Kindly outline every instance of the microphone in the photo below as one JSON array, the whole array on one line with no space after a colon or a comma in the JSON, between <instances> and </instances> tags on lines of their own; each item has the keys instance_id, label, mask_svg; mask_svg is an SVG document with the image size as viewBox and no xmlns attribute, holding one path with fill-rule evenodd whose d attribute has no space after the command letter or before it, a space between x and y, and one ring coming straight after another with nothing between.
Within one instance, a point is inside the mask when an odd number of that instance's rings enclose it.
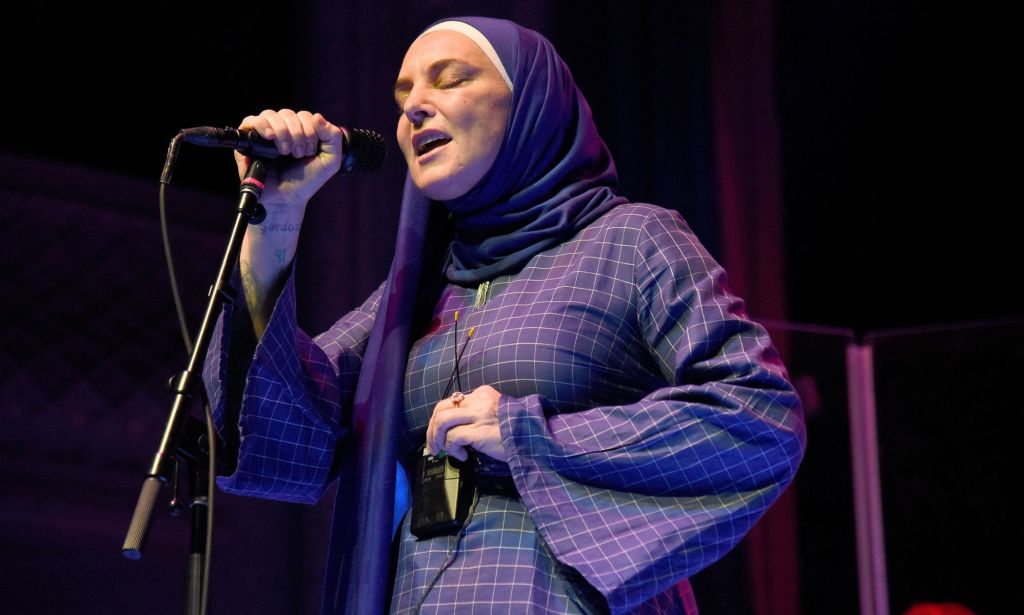
<instances>
[{"instance_id":1,"label":"microphone","mask_svg":"<svg viewBox=\"0 0 1024 615\"><path fill-rule=\"evenodd\" d=\"M205 147L217 147L234 149L247 156L266 159L276 158L280 155L273 142L263 138L255 131L233 128L196 127L181 130L179 134L183 141ZM385 145L382 136L375 131L364 129L341 127L343 138L343 158L340 173L345 174L376 171L382 166L385 156Z\"/></svg>"}]
</instances>

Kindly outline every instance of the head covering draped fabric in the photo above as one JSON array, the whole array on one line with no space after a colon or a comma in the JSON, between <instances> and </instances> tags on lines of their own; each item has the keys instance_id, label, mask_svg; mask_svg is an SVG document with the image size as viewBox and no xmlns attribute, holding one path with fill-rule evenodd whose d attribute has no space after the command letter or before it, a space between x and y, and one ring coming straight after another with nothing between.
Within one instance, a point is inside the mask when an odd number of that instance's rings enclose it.
<instances>
[{"instance_id":1,"label":"head covering draped fabric","mask_svg":"<svg viewBox=\"0 0 1024 615\"><path fill-rule=\"evenodd\" d=\"M612 158L596 130L588 104L550 42L537 33L509 21L476 17L462 17L436 23L432 28L459 31L467 24L489 42L512 83L511 107L503 142L492 168L471 191L453 201L430 202L407 176L401 206L395 254L363 359L352 411L352 436L339 446L334 463L340 471L325 581L323 613L377 615L385 611L391 589L388 585L393 516L397 433L404 403L403 387L408 351L421 318L430 316L444 280L467 286L519 271L534 255L566 240L625 199L616 195L617 176Z\"/></svg>"}]
</instances>

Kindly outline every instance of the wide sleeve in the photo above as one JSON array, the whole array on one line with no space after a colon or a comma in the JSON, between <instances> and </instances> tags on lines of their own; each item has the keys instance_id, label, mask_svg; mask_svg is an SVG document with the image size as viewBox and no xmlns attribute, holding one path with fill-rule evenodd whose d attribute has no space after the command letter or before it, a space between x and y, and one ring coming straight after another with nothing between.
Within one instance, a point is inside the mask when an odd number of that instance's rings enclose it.
<instances>
[{"instance_id":1,"label":"wide sleeve","mask_svg":"<svg viewBox=\"0 0 1024 615\"><path fill-rule=\"evenodd\" d=\"M262 337L257 343L243 302L227 303L215 330L203 373L216 427L228 450L230 475L217 477L219 487L231 493L302 503L315 503L329 484L336 443L348 433L348 418L364 350L380 300L383 284L363 304L337 321L328 331L313 339L298 327L296 317L294 275L290 274Z\"/></svg>"},{"instance_id":2,"label":"wide sleeve","mask_svg":"<svg viewBox=\"0 0 1024 615\"><path fill-rule=\"evenodd\" d=\"M607 598L614 613L627 611L717 560L735 545L790 482L803 455L806 438L800 402L764 329L743 315L742 302L725 288L725 272L706 252L678 214L662 210L646 217L638 233L634 264L636 344L647 347L666 385L629 404L604 406L562 415L544 396L501 397L499 412L503 440L517 490L542 536L560 561L573 566Z\"/></svg>"}]
</instances>

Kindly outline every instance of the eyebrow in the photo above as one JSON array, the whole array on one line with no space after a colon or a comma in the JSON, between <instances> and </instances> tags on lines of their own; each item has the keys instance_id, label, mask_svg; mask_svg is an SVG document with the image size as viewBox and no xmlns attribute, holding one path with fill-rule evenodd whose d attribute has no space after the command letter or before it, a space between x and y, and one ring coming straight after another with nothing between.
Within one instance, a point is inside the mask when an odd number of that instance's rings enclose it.
<instances>
[{"instance_id":1,"label":"eyebrow","mask_svg":"<svg viewBox=\"0 0 1024 615\"><path fill-rule=\"evenodd\" d=\"M426 72L433 78L450 66L457 64L477 70L477 68L464 60L452 58L443 58L431 63ZM412 83L411 79L400 78L395 83L393 90L394 94L396 95L405 90L411 89Z\"/></svg>"}]
</instances>

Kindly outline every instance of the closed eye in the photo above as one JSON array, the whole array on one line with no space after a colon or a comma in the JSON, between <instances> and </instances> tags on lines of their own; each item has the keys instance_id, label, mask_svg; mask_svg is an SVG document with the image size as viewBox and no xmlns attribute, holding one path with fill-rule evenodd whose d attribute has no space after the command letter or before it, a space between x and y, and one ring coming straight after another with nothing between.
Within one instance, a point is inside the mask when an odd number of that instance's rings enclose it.
<instances>
[{"instance_id":1,"label":"closed eye","mask_svg":"<svg viewBox=\"0 0 1024 615\"><path fill-rule=\"evenodd\" d=\"M442 89L449 89L457 86L465 82L469 78L466 76L459 75L455 76L447 77L445 79L439 80L435 83L435 87Z\"/></svg>"},{"instance_id":2,"label":"closed eye","mask_svg":"<svg viewBox=\"0 0 1024 615\"><path fill-rule=\"evenodd\" d=\"M480 69L473 65L461 60L446 58L432 63L427 70L425 76L433 87L439 89L449 89L457 87L476 75ZM403 76L396 83L394 89L394 99L401 113L403 109L405 102L413 88L413 80Z\"/></svg>"}]
</instances>

